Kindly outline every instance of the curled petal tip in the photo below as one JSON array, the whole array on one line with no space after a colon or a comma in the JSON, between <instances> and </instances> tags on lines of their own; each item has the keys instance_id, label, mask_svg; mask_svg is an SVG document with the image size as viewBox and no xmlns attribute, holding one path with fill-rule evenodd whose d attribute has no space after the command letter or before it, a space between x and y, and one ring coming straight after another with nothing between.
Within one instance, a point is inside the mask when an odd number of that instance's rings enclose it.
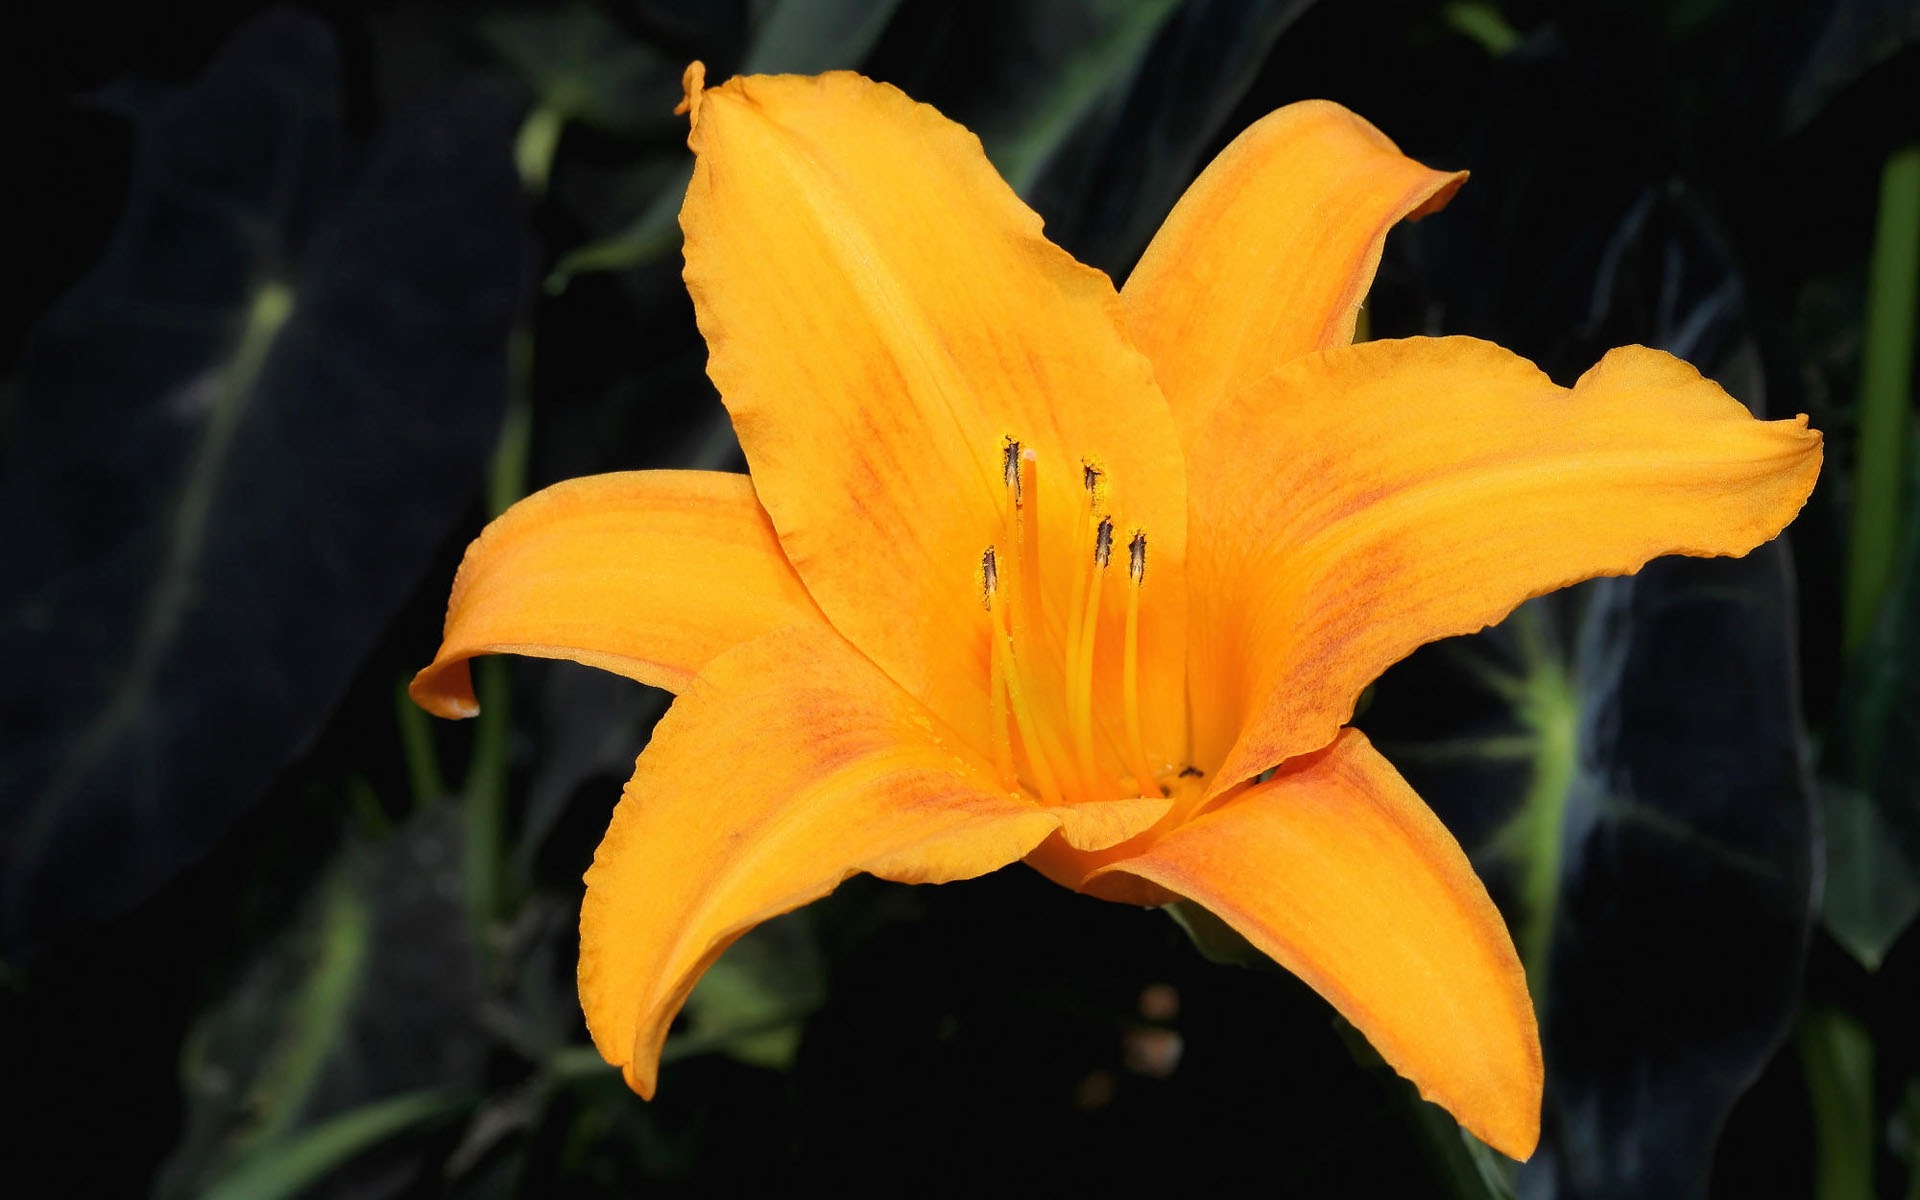
<instances>
[{"instance_id":1,"label":"curled petal tip","mask_svg":"<svg viewBox=\"0 0 1920 1200\"><path fill-rule=\"evenodd\" d=\"M1409 211L1404 219L1410 221L1416 221L1440 211L1446 207L1469 178L1469 172L1464 170L1449 172L1435 171L1431 174L1439 181L1432 194Z\"/></svg>"},{"instance_id":2,"label":"curled petal tip","mask_svg":"<svg viewBox=\"0 0 1920 1200\"><path fill-rule=\"evenodd\" d=\"M417 705L432 715L447 719L468 719L479 715L479 705L473 693L470 672L464 659L456 662L436 662L416 673L408 688L409 697Z\"/></svg>"},{"instance_id":3,"label":"curled petal tip","mask_svg":"<svg viewBox=\"0 0 1920 1200\"><path fill-rule=\"evenodd\" d=\"M705 85L705 67L703 62L696 60L689 64L683 74L683 97L673 110L675 115L689 115L692 123L697 124Z\"/></svg>"}]
</instances>

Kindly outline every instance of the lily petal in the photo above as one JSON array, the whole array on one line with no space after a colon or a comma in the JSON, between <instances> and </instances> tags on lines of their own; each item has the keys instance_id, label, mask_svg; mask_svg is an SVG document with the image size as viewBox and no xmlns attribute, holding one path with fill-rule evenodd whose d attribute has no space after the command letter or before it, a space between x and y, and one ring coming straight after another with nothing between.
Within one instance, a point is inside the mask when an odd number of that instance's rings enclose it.
<instances>
[{"instance_id":1,"label":"lily petal","mask_svg":"<svg viewBox=\"0 0 1920 1200\"><path fill-rule=\"evenodd\" d=\"M1106 869L1148 881L1210 909L1266 954L1308 983L1369 1038L1387 1062L1489 1145L1516 1159L1529 1157L1538 1139L1543 1075L1537 1027L1521 967L1505 925L1454 838L1359 732L1348 729L1325 751L1298 762L1154 843L1138 855Z\"/></svg>"},{"instance_id":2,"label":"lily petal","mask_svg":"<svg viewBox=\"0 0 1920 1200\"><path fill-rule=\"evenodd\" d=\"M1008 536L1001 451L1010 436L1038 455L1041 552L1050 627L1064 627L1069 575L1092 556L1091 535L1078 520L1084 459L1103 469L1115 523L1147 530L1153 570L1142 598L1142 671L1150 727L1183 730L1185 490L1180 445L1147 361L1123 337L1119 299L1108 279L1046 241L1038 219L996 175L973 134L892 88L843 71L815 77L744 76L705 90L698 65L687 75L696 168L682 212L688 286L710 351L709 372L727 405L785 552L833 625L977 748L988 746L988 640L979 573L983 550ZM1038 676L1058 676L1058 644L1022 647L1045 658ZM1110 621L1121 622L1124 588L1108 588Z\"/></svg>"},{"instance_id":3,"label":"lily petal","mask_svg":"<svg viewBox=\"0 0 1920 1200\"><path fill-rule=\"evenodd\" d=\"M759 922L823 896L856 871L908 882L941 882L978 876L1020 858L1058 826L1058 818L994 785L990 769L945 737L926 711L829 629L774 634L716 657L656 727L590 867L581 921L580 995L595 1044L642 1096L651 1097L668 1025L699 977L738 936Z\"/></svg>"},{"instance_id":4,"label":"lily petal","mask_svg":"<svg viewBox=\"0 0 1920 1200\"><path fill-rule=\"evenodd\" d=\"M1226 762L1211 784L1216 793L1288 758L1326 745L1351 714L1358 693L1387 667L1423 643L1484 628L1527 599L1590 577L1633 573L1656 555L1738 556L1777 535L1803 505L1820 470L1821 440L1804 419L1762 422L1688 364L1644 346L1613 350L1569 390L1558 387L1530 363L1494 345L1465 337L1366 343L1307 357L1235 397L1215 415L1192 449L1194 509L1209 516L1192 566L1198 638L1193 653L1197 739ZM1284 447L1277 458L1249 457L1248 446Z\"/></svg>"},{"instance_id":5,"label":"lily petal","mask_svg":"<svg viewBox=\"0 0 1920 1200\"><path fill-rule=\"evenodd\" d=\"M678 692L713 658L730 647L788 626L821 627L825 622L786 559L746 476L721 472L645 471L584 477L554 485L518 502L485 528L466 553L452 588L442 645L434 661L414 677L409 692L422 707L445 718L477 714L467 660L479 654L510 653L578 661Z\"/></svg>"},{"instance_id":6,"label":"lily petal","mask_svg":"<svg viewBox=\"0 0 1920 1200\"><path fill-rule=\"evenodd\" d=\"M1465 179L1467 173L1434 171L1407 157L1377 128L1336 103L1308 100L1281 108L1248 128L1215 159L1181 198L1122 289L1130 335L1154 362L1158 381L1189 443L1213 408L1296 356L1349 343L1390 229L1399 222L1441 209Z\"/></svg>"}]
</instances>

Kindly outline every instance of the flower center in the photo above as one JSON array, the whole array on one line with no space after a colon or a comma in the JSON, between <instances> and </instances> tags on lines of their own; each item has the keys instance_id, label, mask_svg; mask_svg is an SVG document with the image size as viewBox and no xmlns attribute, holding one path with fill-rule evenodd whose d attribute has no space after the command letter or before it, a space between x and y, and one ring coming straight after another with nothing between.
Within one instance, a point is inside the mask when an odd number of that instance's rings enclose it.
<instances>
[{"instance_id":1,"label":"flower center","mask_svg":"<svg viewBox=\"0 0 1920 1200\"><path fill-rule=\"evenodd\" d=\"M996 770L1008 787L1025 786L1049 805L1164 793L1144 747L1139 704L1140 593L1146 579L1147 539L1143 530L1133 528L1128 539L1123 626L1119 631L1120 677L1112 680L1113 628L1102 638L1103 594L1114 551L1115 522L1108 510L1105 471L1091 462L1081 463L1081 496L1072 558L1042 574L1039 461L1035 452L1009 437L1002 451L1006 499L1000 541L984 550L981 566L982 593L990 631L989 704ZM1104 676L1107 695L1117 692L1121 728L1097 719L1096 694ZM1065 584L1070 596L1049 615L1048 595Z\"/></svg>"}]
</instances>

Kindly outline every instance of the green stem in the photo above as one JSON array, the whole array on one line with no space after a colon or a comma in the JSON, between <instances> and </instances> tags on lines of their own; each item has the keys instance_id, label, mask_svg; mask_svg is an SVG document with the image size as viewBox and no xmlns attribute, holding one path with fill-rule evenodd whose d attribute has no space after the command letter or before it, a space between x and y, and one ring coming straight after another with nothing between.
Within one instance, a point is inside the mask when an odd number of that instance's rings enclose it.
<instances>
[{"instance_id":1,"label":"green stem","mask_svg":"<svg viewBox=\"0 0 1920 1200\"><path fill-rule=\"evenodd\" d=\"M509 341L510 392L501 430L491 464L487 487L488 517L497 517L526 493L532 423L533 341L531 330L523 324L512 330Z\"/></svg>"},{"instance_id":2,"label":"green stem","mask_svg":"<svg viewBox=\"0 0 1920 1200\"><path fill-rule=\"evenodd\" d=\"M510 677L507 661L498 657L486 657L473 663L473 679L480 708L464 794L465 855L464 860L465 885L470 909L483 926L502 914L500 859L504 837L510 722Z\"/></svg>"},{"instance_id":3,"label":"green stem","mask_svg":"<svg viewBox=\"0 0 1920 1200\"><path fill-rule=\"evenodd\" d=\"M510 725L510 674L505 659L489 656L474 663L473 677L480 710L464 789L466 846L464 874L470 908L483 924L502 914L502 859L505 831ZM524 325L515 329L510 340L510 396L487 486L488 515L497 517L526 493L531 434L533 347L531 332Z\"/></svg>"},{"instance_id":4,"label":"green stem","mask_svg":"<svg viewBox=\"0 0 1920 1200\"><path fill-rule=\"evenodd\" d=\"M412 701L408 693L408 681L403 677L397 684L395 694L395 713L414 809L419 810L438 802L447 793L439 763L432 725L427 713Z\"/></svg>"},{"instance_id":5,"label":"green stem","mask_svg":"<svg viewBox=\"0 0 1920 1200\"><path fill-rule=\"evenodd\" d=\"M1920 1200L1920 1078L1909 1079L1906 1091L1905 1110L1908 1144L1907 1164L1908 1170L1907 1200Z\"/></svg>"},{"instance_id":6,"label":"green stem","mask_svg":"<svg viewBox=\"0 0 1920 1200\"><path fill-rule=\"evenodd\" d=\"M1845 595L1843 645L1849 655L1863 643L1888 592L1902 539L1904 451L1911 432L1911 387L1916 331L1920 324L1920 145L1911 145L1888 156L1881 177L1878 217L1870 266L1863 339L1857 450Z\"/></svg>"},{"instance_id":7,"label":"green stem","mask_svg":"<svg viewBox=\"0 0 1920 1200\"><path fill-rule=\"evenodd\" d=\"M1803 1014L1795 1036L1805 1074L1814 1126L1815 1156L1814 1200L1874 1200L1873 1044L1867 1030L1851 1017L1835 1009L1818 1009Z\"/></svg>"}]
</instances>

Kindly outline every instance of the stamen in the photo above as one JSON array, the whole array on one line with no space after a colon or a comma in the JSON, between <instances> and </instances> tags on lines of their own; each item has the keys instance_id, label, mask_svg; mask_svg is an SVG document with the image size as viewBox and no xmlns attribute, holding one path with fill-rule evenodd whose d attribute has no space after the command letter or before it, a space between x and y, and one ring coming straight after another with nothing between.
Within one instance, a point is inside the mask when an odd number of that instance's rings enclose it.
<instances>
[{"instance_id":1,"label":"stamen","mask_svg":"<svg viewBox=\"0 0 1920 1200\"><path fill-rule=\"evenodd\" d=\"M1160 789L1144 747L1140 714L1138 679L1139 661L1139 607L1146 562L1146 540L1143 532L1135 530L1129 545L1129 582L1125 622L1122 688L1130 770L1134 772L1140 793L1146 796L1149 788Z\"/></svg>"},{"instance_id":2,"label":"stamen","mask_svg":"<svg viewBox=\"0 0 1920 1200\"><path fill-rule=\"evenodd\" d=\"M995 769L1003 785L1011 789L1018 785L1012 752L1007 690L1007 667L1008 649L1001 628L1002 622L994 610L994 600L999 584L995 549L989 546L983 555L982 566L984 601L991 618L990 639L990 732L992 737Z\"/></svg>"},{"instance_id":3,"label":"stamen","mask_svg":"<svg viewBox=\"0 0 1920 1200\"><path fill-rule=\"evenodd\" d=\"M1099 788L1099 775L1092 751L1091 724L1091 691L1092 659L1088 646L1087 598L1097 566L1089 564L1073 572L1073 595L1066 617L1063 692L1068 708L1068 721L1073 733L1079 768L1084 783ZM1097 542L1097 490L1101 472L1090 462L1083 460L1083 500L1081 515L1086 539ZM1083 719L1083 694L1087 716Z\"/></svg>"},{"instance_id":4,"label":"stamen","mask_svg":"<svg viewBox=\"0 0 1920 1200\"><path fill-rule=\"evenodd\" d=\"M1083 771L1090 779L1097 780L1099 775L1093 744L1092 700L1096 641L1104 573L1110 562L1112 541L1112 522L1110 517L1102 517L1095 528L1091 570L1085 575L1080 610L1076 615L1076 626L1070 633L1076 655L1069 678L1070 718Z\"/></svg>"},{"instance_id":5,"label":"stamen","mask_svg":"<svg viewBox=\"0 0 1920 1200\"><path fill-rule=\"evenodd\" d=\"M1027 689L1023 685L1020 663L1014 656L1014 645L1017 635L1009 628L1006 618L995 612L994 632L997 654L1004 656L1000 671L1012 709L1015 724L1037 787L1044 803L1052 806L1061 804L1061 791L1051 766L1046 745L1042 740L1042 727L1037 723ZM1018 610L1016 602L1003 607Z\"/></svg>"}]
</instances>

